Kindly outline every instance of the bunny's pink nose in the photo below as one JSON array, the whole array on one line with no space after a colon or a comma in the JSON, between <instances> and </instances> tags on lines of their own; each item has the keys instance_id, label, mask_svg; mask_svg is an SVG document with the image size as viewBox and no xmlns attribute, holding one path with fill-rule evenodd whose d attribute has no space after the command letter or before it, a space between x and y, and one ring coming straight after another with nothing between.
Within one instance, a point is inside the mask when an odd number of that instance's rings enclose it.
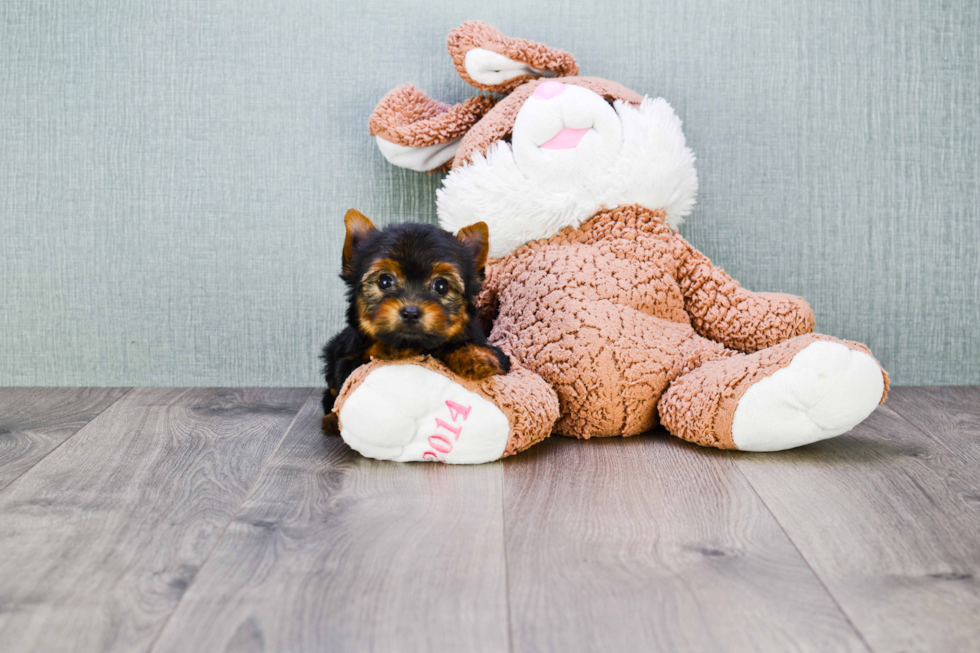
<instances>
[{"instance_id":1,"label":"bunny's pink nose","mask_svg":"<svg viewBox=\"0 0 980 653\"><path fill-rule=\"evenodd\" d=\"M534 97L545 100L550 99L559 95L565 91L566 87L563 83L556 81L549 80L542 83L535 88L533 95Z\"/></svg>"}]
</instances>

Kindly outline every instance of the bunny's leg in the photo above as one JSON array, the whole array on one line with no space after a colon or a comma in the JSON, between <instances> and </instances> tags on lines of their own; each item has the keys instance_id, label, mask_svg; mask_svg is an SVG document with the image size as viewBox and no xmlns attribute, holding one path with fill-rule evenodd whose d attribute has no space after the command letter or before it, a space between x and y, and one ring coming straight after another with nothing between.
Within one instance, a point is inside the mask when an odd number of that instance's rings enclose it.
<instances>
[{"instance_id":1,"label":"bunny's leg","mask_svg":"<svg viewBox=\"0 0 980 653\"><path fill-rule=\"evenodd\" d=\"M596 437L631 436L646 432L657 426L657 402L676 378L710 361L735 354L720 344L697 335L690 325L659 318L607 300L575 301L567 298L561 305L560 322L539 321L517 328L503 329L512 322L505 318L498 319L490 340L509 352L525 366L540 375L557 393L561 408L561 416L555 425L556 434L585 439Z\"/></svg>"},{"instance_id":2,"label":"bunny's leg","mask_svg":"<svg viewBox=\"0 0 980 653\"><path fill-rule=\"evenodd\" d=\"M553 390L538 376L514 363L510 373L473 381L455 375L442 362L430 357L418 357L397 362L376 360L355 370L342 388L333 409L339 417L341 435L347 444L366 457L403 462L424 461L466 464L489 462L518 452L549 436L558 414L558 401Z\"/></svg>"},{"instance_id":3,"label":"bunny's leg","mask_svg":"<svg viewBox=\"0 0 980 653\"><path fill-rule=\"evenodd\" d=\"M887 392L887 375L863 345L817 334L799 336L751 354L739 354L706 363L676 379L658 403L661 422L673 435L704 446L751 451L779 451L844 434L865 419L884 398Z\"/></svg>"}]
</instances>

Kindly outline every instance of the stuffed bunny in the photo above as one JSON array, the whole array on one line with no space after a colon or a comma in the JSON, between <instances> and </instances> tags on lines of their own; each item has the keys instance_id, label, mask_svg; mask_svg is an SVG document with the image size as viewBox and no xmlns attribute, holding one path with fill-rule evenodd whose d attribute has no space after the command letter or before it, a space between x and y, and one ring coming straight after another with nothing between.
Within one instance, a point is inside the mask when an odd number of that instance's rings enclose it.
<instances>
[{"instance_id":1,"label":"stuffed bunny","mask_svg":"<svg viewBox=\"0 0 980 653\"><path fill-rule=\"evenodd\" d=\"M674 229L693 208L698 185L694 154L687 148L679 120L666 100L646 98L612 81L580 76L572 55L531 41L509 38L487 24L468 21L449 34L448 49L460 77L477 88L506 96L479 95L453 107L434 101L410 84L393 89L380 101L368 124L381 152L393 164L421 171L450 168L437 197L439 223L451 232L481 220L489 226L491 257L479 303L489 340L512 356L513 371L477 382L458 378L436 360L373 361L358 368L345 385L335 405L344 441L366 456L400 461L487 462L515 453L554 433L577 438L636 435L661 424L673 435L704 446L752 451L780 451L845 433L866 418L887 395L888 377L865 346L814 333L814 314L804 299L786 294L749 292L694 248Z\"/></svg>"}]
</instances>

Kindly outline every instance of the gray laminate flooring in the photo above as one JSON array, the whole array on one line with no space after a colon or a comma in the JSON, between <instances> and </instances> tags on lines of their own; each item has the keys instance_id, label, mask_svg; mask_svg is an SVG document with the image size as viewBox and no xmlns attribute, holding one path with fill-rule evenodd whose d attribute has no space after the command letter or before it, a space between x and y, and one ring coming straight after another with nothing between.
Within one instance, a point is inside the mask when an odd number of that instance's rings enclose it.
<instances>
[{"instance_id":1,"label":"gray laminate flooring","mask_svg":"<svg viewBox=\"0 0 980 653\"><path fill-rule=\"evenodd\" d=\"M320 431L319 391L307 389L0 389L0 651L779 651L980 651L980 388L894 388L889 401L852 432L826 442L774 455L703 450L658 432L627 439L576 441L555 437L507 461L472 467L388 463L365 459Z\"/></svg>"}]
</instances>

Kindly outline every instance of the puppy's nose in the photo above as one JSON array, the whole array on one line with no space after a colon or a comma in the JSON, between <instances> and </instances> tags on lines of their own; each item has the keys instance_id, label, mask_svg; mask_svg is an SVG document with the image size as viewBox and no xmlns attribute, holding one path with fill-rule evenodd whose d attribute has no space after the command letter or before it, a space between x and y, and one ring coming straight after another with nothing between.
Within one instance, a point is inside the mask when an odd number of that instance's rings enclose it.
<instances>
[{"instance_id":1,"label":"puppy's nose","mask_svg":"<svg viewBox=\"0 0 980 653\"><path fill-rule=\"evenodd\" d=\"M403 321L407 323L415 323L419 321L421 317L421 310L416 306L409 305L404 307L400 311L400 315Z\"/></svg>"},{"instance_id":2,"label":"puppy's nose","mask_svg":"<svg viewBox=\"0 0 980 653\"><path fill-rule=\"evenodd\" d=\"M565 84L557 81L549 80L538 85L533 92L533 96L537 98L546 100L557 96L566 90Z\"/></svg>"}]
</instances>

